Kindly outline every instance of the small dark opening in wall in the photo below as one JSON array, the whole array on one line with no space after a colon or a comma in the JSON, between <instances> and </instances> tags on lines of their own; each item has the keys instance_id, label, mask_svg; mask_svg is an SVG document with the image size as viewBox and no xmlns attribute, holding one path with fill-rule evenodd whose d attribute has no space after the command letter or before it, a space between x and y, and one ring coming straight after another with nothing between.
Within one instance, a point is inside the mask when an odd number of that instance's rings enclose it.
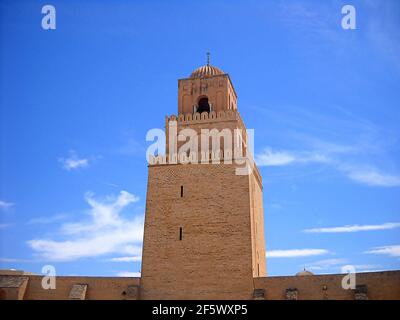
<instances>
[{"instance_id":1,"label":"small dark opening in wall","mask_svg":"<svg viewBox=\"0 0 400 320\"><path fill-rule=\"evenodd\" d=\"M259 268L259 264L257 264L258 270L258 276L260 276L260 273L259 270L260 272Z\"/></svg>"},{"instance_id":2,"label":"small dark opening in wall","mask_svg":"<svg viewBox=\"0 0 400 320\"><path fill-rule=\"evenodd\" d=\"M183 197L183 186L181 186L181 197Z\"/></svg>"},{"instance_id":3,"label":"small dark opening in wall","mask_svg":"<svg viewBox=\"0 0 400 320\"><path fill-rule=\"evenodd\" d=\"M179 239L181 242L183 235L183 231L182 227L180 227L179 232Z\"/></svg>"},{"instance_id":4,"label":"small dark opening in wall","mask_svg":"<svg viewBox=\"0 0 400 320\"><path fill-rule=\"evenodd\" d=\"M209 102L207 97L206 97L199 99L198 105L197 112L201 114L201 113L206 112L210 113L209 112L211 111L210 108Z\"/></svg>"}]
</instances>

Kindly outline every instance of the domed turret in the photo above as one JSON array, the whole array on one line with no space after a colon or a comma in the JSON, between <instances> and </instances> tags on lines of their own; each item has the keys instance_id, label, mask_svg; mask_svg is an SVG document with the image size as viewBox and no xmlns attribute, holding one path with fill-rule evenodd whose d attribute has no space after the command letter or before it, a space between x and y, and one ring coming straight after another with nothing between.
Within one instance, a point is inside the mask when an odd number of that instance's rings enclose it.
<instances>
[{"instance_id":1,"label":"domed turret","mask_svg":"<svg viewBox=\"0 0 400 320\"><path fill-rule=\"evenodd\" d=\"M236 112L237 108L237 96L229 75L220 69L210 64L210 55L208 52L206 64L194 70L188 78L179 79L178 84L178 114L187 114L219 112L223 112L231 110Z\"/></svg>"},{"instance_id":2,"label":"domed turret","mask_svg":"<svg viewBox=\"0 0 400 320\"><path fill-rule=\"evenodd\" d=\"M297 273L296 272L296 276L311 276L315 274L309 271L305 269L307 268L304 268L303 270Z\"/></svg>"},{"instance_id":3,"label":"domed turret","mask_svg":"<svg viewBox=\"0 0 400 320\"><path fill-rule=\"evenodd\" d=\"M225 73L220 69L214 66L208 64L198 68L191 73L190 78L204 78L211 77L217 75L221 75Z\"/></svg>"},{"instance_id":4,"label":"domed turret","mask_svg":"<svg viewBox=\"0 0 400 320\"><path fill-rule=\"evenodd\" d=\"M225 73L220 69L214 66L210 65L210 53L207 53L207 64L198 68L191 73L190 78L194 79L195 78L206 78L218 75L221 75Z\"/></svg>"}]
</instances>

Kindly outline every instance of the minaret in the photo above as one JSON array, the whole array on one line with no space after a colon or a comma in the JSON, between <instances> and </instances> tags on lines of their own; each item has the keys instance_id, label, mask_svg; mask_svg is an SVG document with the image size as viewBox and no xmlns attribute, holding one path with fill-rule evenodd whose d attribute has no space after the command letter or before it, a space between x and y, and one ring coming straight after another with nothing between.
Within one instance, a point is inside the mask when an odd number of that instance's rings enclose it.
<instances>
[{"instance_id":1,"label":"minaret","mask_svg":"<svg viewBox=\"0 0 400 320\"><path fill-rule=\"evenodd\" d=\"M222 152L217 156L223 159L231 155L233 160L217 162L214 141L207 136L210 147L205 150L198 145L194 151L187 152L187 159L197 155L197 161L187 163L180 162L179 153L177 158L172 157L175 142L170 141L176 139L178 151L186 141L179 141L180 134L190 129L204 138L204 130L232 132L239 129L245 132L245 126L237 109L237 96L229 75L210 64L208 55L206 64L193 71L189 78L178 80L178 115L166 117L166 156L160 156L152 160L149 165L143 248L141 282L141 299L251 299L254 287L252 278L266 276L266 269L262 190L262 179L254 162L248 174L238 174L238 156L228 150L228 144L224 139L218 146ZM245 152L247 151L247 135L244 133L240 144Z\"/></svg>"}]
</instances>

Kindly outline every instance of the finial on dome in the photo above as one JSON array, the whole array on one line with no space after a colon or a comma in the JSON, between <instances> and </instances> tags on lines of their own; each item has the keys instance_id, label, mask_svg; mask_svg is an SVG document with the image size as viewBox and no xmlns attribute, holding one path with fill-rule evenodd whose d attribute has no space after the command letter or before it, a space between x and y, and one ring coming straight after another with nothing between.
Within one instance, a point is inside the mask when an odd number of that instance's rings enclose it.
<instances>
[{"instance_id":1,"label":"finial on dome","mask_svg":"<svg viewBox=\"0 0 400 320\"><path fill-rule=\"evenodd\" d=\"M211 65L210 64L210 52L207 52L207 66Z\"/></svg>"}]
</instances>

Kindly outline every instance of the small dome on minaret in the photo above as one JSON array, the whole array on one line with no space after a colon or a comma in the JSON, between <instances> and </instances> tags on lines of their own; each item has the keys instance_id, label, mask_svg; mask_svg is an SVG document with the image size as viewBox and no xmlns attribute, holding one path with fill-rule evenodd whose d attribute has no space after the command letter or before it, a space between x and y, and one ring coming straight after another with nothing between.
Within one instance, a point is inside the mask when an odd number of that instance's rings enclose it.
<instances>
[{"instance_id":1,"label":"small dome on minaret","mask_svg":"<svg viewBox=\"0 0 400 320\"><path fill-rule=\"evenodd\" d=\"M214 66L210 65L210 53L207 53L207 64L200 67L195 70L191 73L190 78L203 78L212 77L212 76L225 74L222 70Z\"/></svg>"},{"instance_id":2,"label":"small dome on minaret","mask_svg":"<svg viewBox=\"0 0 400 320\"><path fill-rule=\"evenodd\" d=\"M209 65L205 65L203 66L202 66L193 71L190 77L191 78L201 78L212 77L212 76L224 74L224 72L220 69L214 66Z\"/></svg>"}]
</instances>

